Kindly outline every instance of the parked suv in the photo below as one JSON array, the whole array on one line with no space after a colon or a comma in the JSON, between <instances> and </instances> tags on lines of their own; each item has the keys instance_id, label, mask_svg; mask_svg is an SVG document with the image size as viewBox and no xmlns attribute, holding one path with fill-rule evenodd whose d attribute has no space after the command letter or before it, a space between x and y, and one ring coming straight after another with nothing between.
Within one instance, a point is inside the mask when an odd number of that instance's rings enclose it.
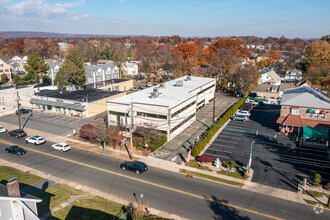
<instances>
[{"instance_id":1,"label":"parked suv","mask_svg":"<svg viewBox=\"0 0 330 220\"><path fill-rule=\"evenodd\" d=\"M144 172L148 170L148 166L144 163L140 161L127 161L123 163L120 166L122 170L129 170L135 172L137 174L143 173Z\"/></svg>"},{"instance_id":2,"label":"parked suv","mask_svg":"<svg viewBox=\"0 0 330 220\"><path fill-rule=\"evenodd\" d=\"M13 130L8 132L8 136L15 136L16 138L20 138L26 136L27 134L23 131L25 130L19 129L15 129L17 130Z\"/></svg>"},{"instance_id":3,"label":"parked suv","mask_svg":"<svg viewBox=\"0 0 330 220\"><path fill-rule=\"evenodd\" d=\"M16 111L17 116L18 115L18 111L21 115L25 114L27 114L33 111L30 109L18 109L20 110Z\"/></svg>"}]
</instances>

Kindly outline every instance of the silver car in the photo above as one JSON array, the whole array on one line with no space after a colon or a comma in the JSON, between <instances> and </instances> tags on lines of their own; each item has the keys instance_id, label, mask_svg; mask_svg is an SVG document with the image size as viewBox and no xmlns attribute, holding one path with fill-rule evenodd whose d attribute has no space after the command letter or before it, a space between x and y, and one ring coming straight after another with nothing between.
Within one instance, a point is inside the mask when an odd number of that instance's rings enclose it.
<instances>
[{"instance_id":1,"label":"silver car","mask_svg":"<svg viewBox=\"0 0 330 220\"><path fill-rule=\"evenodd\" d=\"M46 142L44 138L40 136L33 136L31 137L27 137L26 139L26 143L30 143L33 144L38 145L42 144Z\"/></svg>"}]
</instances>

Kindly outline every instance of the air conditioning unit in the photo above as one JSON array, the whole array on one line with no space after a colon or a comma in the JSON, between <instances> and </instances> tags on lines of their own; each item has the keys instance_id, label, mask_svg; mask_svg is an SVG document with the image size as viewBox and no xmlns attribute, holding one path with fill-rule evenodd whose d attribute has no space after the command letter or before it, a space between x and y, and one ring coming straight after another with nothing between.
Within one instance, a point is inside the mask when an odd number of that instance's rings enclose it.
<instances>
[{"instance_id":1,"label":"air conditioning unit","mask_svg":"<svg viewBox=\"0 0 330 220\"><path fill-rule=\"evenodd\" d=\"M189 81L191 80L191 76L187 76L186 80Z\"/></svg>"},{"instance_id":2,"label":"air conditioning unit","mask_svg":"<svg viewBox=\"0 0 330 220\"><path fill-rule=\"evenodd\" d=\"M159 95L159 93L157 92L151 92L151 99L154 99L158 97Z\"/></svg>"},{"instance_id":3,"label":"air conditioning unit","mask_svg":"<svg viewBox=\"0 0 330 220\"><path fill-rule=\"evenodd\" d=\"M183 87L183 81L179 80L181 81L177 81L176 84L177 87Z\"/></svg>"},{"instance_id":4,"label":"air conditioning unit","mask_svg":"<svg viewBox=\"0 0 330 220\"><path fill-rule=\"evenodd\" d=\"M157 92L158 93L159 92L159 88L155 87L153 88L153 92Z\"/></svg>"},{"instance_id":5,"label":"air conditioning unit","mask_svg":"<svg viewBox=\"0 0 330 220\"><path fill-rule=\"evenodd\" d=\"M166 86L163 82L161 85L160 83L160 88L165 88Z\"/></svg>"}]
</instances>

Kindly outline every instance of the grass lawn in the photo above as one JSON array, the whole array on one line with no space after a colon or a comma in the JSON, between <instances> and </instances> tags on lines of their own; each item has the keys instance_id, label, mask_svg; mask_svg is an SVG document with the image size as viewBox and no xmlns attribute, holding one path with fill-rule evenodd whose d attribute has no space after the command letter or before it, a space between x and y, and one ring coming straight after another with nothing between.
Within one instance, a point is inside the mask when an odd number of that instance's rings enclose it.
<instances>
[{"instance_id":1,"label":"grass lawn","mask_svg":"<svg viewBox=\"0 0 330 220\"><path fill-rule=\"evenodd\" d=\"M244 174L243 174L239 172L231 172L227 171L229 172L225 171L217 171L218 174L226 175L229 176L240 179L245 180Z\"/></svg>"},{"instance_id":2,"label":"grass lawn","mask_svg":"<svg viewBox=\"0 0 330 220\"><path fill-rule=\"evenodd\" d=\"M212 171L209 167L200 165L196 160L191 160L185 164L187 166L203 170Z\"/></svg>"},{"instance_id":3,"label":"grass lawn","mask_svg":"<svg viewBox=\"0 0 330 220\"><path fill-rule=\"evenodd\" d=\"M15 177L18 181L21 189L29 185L32 185L44 179L28 173L27 173L17 170L13 168L4 166L0 166L0 183L2 184L6 184L8 179Z\"/></svg>"},{"instance_id":4,"label":"grass lawn","mask_svg":"<svg viewBox=\"0 0 330 220\"><path fill-rule=\"evenodd\" d=\"M218 182L219 182L232 185L240 187L242 187L244 184L233 181L228 180L217 177L212 176L191 171L186 170L184 169L180 169L180 172L186 174L188 174L198 177L211 180Z\"/></svg>"},{"instance_id":5,"label":"grass lawn","mask_svg":"<svg viewBox=\"0 0 330 220\"><path fill-rule=\"evenodd\" d=\"M37 193L33 195L43 200L42 202L37 204L38 209L38 213L42 214L49 210L50 210L55 207L66 201L70 198L71 195L80 195L85 194L85 192L77 190L71 187L64 185L59 184L52 187L45 189L47 190L37 192Z\"/></svg>"},{"instance_id":6,"label":"grass lawn","mask_svg":"<svg viewBox=\"0 0 330 220\"><path fill-rule=\"evenodd\" d=\"M302 192L304 193L303 194L312 196L313 197L317 197L315 198L319 197L323 196L323 195L327 197L330 196L324 193L315 191L307 190Z\"/></svg>"},{"instance_id":7,"label":"grass lawn","mask_svg":"<svg viewBox=\"0 0 330 220\"><path fill-rule=\"evenodd\" d=\"M314 205L319 203L320 202L310 200L304 199L307 204ZM325 208L327 208L327 206L325 204L321 203L320 204Z\"/></svg>"}]
</instances>

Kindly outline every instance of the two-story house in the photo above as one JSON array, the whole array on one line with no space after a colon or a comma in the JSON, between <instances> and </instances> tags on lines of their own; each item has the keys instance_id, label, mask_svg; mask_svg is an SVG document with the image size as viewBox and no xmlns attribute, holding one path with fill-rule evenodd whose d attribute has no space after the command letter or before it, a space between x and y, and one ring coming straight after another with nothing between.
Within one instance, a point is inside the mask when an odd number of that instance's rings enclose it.
<instances>
[{"instance_id":1,"label":"two-story house","mask_svg":"<svg viewBox=\"0 0 330 220\"><path fill-rule=\"evenodd\" d=\"M123 74L128 77L137 78L138 76L138 67L137 63L131 62L124 62L126 63L122 63L121 66L122 74Z\"/></svg>"},{"instance_id":2,"label":"two-story house","mask_svg":"<svg viewBox=\"0 0 330 220\"><path fill-rule=\"evenodd\" d=\"M12 70L9 64L9 62L5 61L6 60L0 58L0 76L4 74L6 74L9 80L9 82L12 82L13 78L12 77Z\"/></svg>"},{"instance_id":3,"label":"two-story house","mask_svg":"<svg viewBox=\"0 0 330 220\"><path fill-rule=\"evenodd\" d=\"M114 79L119 79L120 77L120 71L118 67L112 64L105 64L103 65L95 65L85 66L86 78L86 84L97 84L104 81ZM97 86L93 87L96 88L97 88Z\"/></svg>"},{"instance_id":4,"label":"two-story house","mask_svg":"<svg viewBox=\"0 0 330 220\"><path fill-rule=\"evenodd\" d=\"M56 74L59 70L63 63L61 62L55 62L53 63L48 63L49 68L47 72L47 76L51 79L52 83L53 86L54 84L54 80L56 76Z\"/></svg>"},{"instance_id":5,"label":"two-story house","mask_svg":"<svg viewBox=\"0 0 330 220\"><path fill-rule=\"evenodd\" d=\"M260 78L258 82L258 84L263 84L280 85L281 83L281 79L279 75L273 70L272 70L270 71L269 71L265 73L261 74Z\"/></svg>"},{"instance_id":6,"label":"two-story house","mask_svg":"<svg viewBox=\"0 0 330 220\"><path fill-rule=\"evenodd\" d=\"M297 69L290 69L288 70L287 70L285 75L282 79L282 82L298 84L302 79L302 71Z\"/></svg>"},{"instance_id":7,"label":"two-story house","mask_svg":"<svg viewBox=\"0 0 330 220\"><path fill-rule=\"evenodd\" d=\"M329 141L330 119L330 100L325 93L319 90L308 87L298 87L294 88L285 90L282 98L281 105L281 112L280 116L277 120L279 127L280 133L287 134L305 138L311 138L317 140Z\"/></svg>"}]
</instances>

